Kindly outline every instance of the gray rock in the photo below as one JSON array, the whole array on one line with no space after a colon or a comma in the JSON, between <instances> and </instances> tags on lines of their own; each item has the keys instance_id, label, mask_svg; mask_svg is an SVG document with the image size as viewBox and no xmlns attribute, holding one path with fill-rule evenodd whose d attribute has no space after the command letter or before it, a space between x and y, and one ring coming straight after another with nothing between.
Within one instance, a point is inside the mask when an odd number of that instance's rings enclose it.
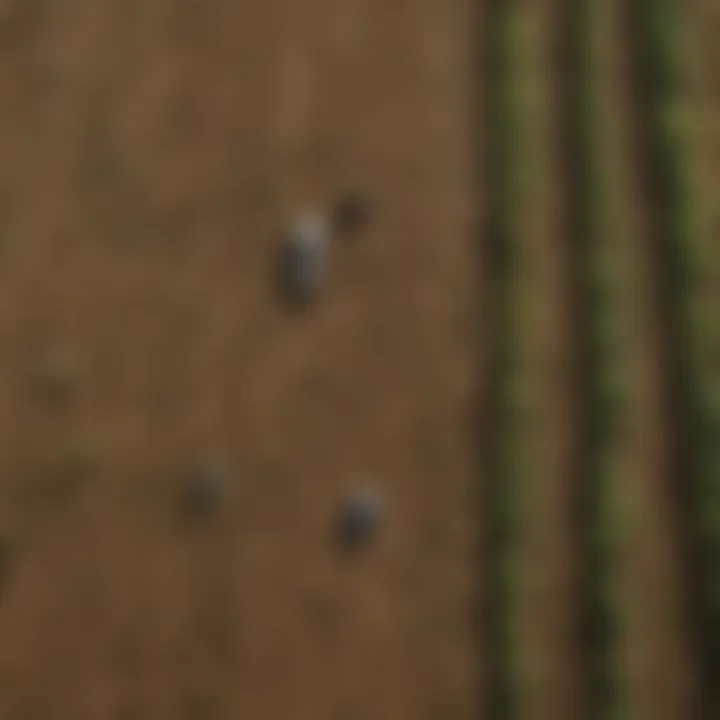
<instances>
[{"instance_id":1,"label":"gray rock","mask_svg":"<svg viewBox=\"0 0 720 720\"><path fill-rule=\"evenodd\" d=\"M315 296L327 280L330 232L327 220L321 213L306 213L300 217L287 234L284 257L283 270L285 288L288 293L297 299L307 300Z\"/></svg>"},{"instance_id":2,"label":"gray rock","mask_svg":"<svg viewBox=\"0 0 720 720\"><path fill-rule=\"evenodd\" d=\"M334 232L342 235L355 234L369 224L372 214L372 204L370 200L362 191L350 190L341 195L335 202L332 213Z\"/></svg>"},{"instance_id":3,"label":"gray rock","mask_svg":"<svg viewBox=\"0 0 720 720\"><path fill-rule=\"evenodd\" d=\"M385 515L385 509L383 501L375 494L366 490L352 494L346 502L343 509L340 526L341 535L344 542L353 546L367 541L377 533L384 523Z\"/></svg>"},{"instance_id":4,"label":"gray rock","mask_svg":"<svg viewBox=\"0 0 720 720\"><path fill-rule=\"evenodd\" d=\"M186 510L194 514L207 514L216 511L226 497L229 478L229 472L222 465L208 463L199 466L190 473L185 490L184 501Z\"/></svg>"}]
</instances>

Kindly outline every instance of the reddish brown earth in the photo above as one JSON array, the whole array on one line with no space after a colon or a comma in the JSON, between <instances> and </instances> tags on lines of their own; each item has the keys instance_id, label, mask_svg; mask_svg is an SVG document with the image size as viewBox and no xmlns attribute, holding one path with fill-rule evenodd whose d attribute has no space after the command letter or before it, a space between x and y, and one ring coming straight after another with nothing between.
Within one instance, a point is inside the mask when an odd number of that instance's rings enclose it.
<instances>
[{"instance_id":1,"label":"reddish brown earth","mask_svg":"<svg viewBox=\"0 0 720 720\"><path fill-rule=\"evenodd\" d=\"M483 354L472 325L483 292L474 285L473 217L482 201L475 183L476 112L478 19L469 0L266 0L0 0L0 531L15 547L0 592L0 718L292 718L452 720L474 717L479 696L473 612L483 572L472 546L479 520L472 503L473 452L468 425L472 389ZM586 702L582 651L577 638L582 553L575 509L578 394L568 208L572 180L562 167L564 91L556 45L562 41L562 0L533 4L537 61L535 157L542 182L531 206L522 303L529 311L523 363L531 413L528 454L532 483L521 589L523 657L530 659L528 717L582 717ZM624 318L632 410L621 462L637 517L625 568L631 608L629 682L638 718L681 720L693 714L692 653L683 634L683 586L666 464L670 433L648 212L633 135L627 47L616 23L606 64L617 133L616 191L625 198L620 223L629 304ZM278 231L297 209L355 186L368 190L377 210L367 233L334 249L332 280L314 313L294 315L278 302L270 273ZM351 561L338 555L329 537L337 505L362 475L374 478L388 498L389 522L371 553ZM227 502L206 526L182 525L174 504L188 468L208 454L225 459L232 475ZM708 103L708 188L716 195L718 78L708 70L702 88ZM56 362L67 362L75 379L65 404L39 397L38 376ZM698 2L704 28L719 27L718 2ZM716 34L705 29L706 67L718 67ZM80 455L91 464L85 476L70 475Z\"/></svg>"},{"instance_id":2,"label":"reddish brown earth","mask_svg":"<svg viewBox=\"0 0 720 720\"><path fill-rule=\"evenodd\" d=\"M473 635L469 629L473 597L471 455L466 427L476 351L469 345L471 181L472 26L469 1L271 0L261 3L215 0L18 0L0 5L0 384L0 523L18 547L0 601L0 715L10 718L270 718L471 718L475 699ZM305 201L325 201L348 184L365 187L377 204L376 220L365 236L336 250L332 280L314 314L291 316L276 302L269 273L278 228ZM333 513L343 494L363 473L376 479L389 498L389 520L376 550L353 563L338 557L328 539ZM190 462L208 452L225 457L233 475L227 503L206 528L179 525L173 503ZM66 406L56 407L37 397L37 372L64 356L75 367L76 385ZM78 447L94 462L84 481L65 481Z\"/></svg>"}]
</instances>

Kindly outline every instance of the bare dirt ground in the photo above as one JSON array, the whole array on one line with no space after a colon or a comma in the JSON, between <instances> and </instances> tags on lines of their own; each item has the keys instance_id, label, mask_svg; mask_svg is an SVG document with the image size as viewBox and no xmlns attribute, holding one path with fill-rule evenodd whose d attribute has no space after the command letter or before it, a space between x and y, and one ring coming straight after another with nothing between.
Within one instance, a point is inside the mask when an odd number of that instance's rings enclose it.
<instances>
[{"instance_id":1,"label":"bare dirt ground","mask_svg":"<svg viewBox=\"0 0 720 720\"><path fill-rule=\"evenodd\" d=\"M18 0L0 5L0 384L1 527L18 546L0 602L0 715L10 718L217 718L465 718L473 711L472 586L469 449L466 426L473 361L467 326L472 294L467 241L471 210L471 41L470 2L270 0L264 3L178 0ZM377 217L366 236L337 250L327 296L311 316L289 316L275 300L269 270L276 231L297 206L357 183L377 201ZM389 497L390 520L376 551L354 563L338 558L329 541L332 512L357 474L375 476ZM184 471L208 451L227 459L232 480L226 504L207 527L179 525L173 505ZM37 398L37 375L64 358L77 376L64 405ZM77 476L79 458L91 467Z\"/></svg>"}]
</instances>

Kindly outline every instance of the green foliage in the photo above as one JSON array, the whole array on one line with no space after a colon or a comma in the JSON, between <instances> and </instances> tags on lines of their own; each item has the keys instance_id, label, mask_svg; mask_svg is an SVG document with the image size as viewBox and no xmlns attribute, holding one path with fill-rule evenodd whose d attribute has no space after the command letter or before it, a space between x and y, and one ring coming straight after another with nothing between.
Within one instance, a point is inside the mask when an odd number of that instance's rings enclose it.
<instances>
[{"instance_id":1,"label":"green foliage","mask_svg":"<svg viewBox=\"0 0 720 720\"><path fill-rule=\"evenodd\" d=\"M690 485L690 504L696 530L695 553L698 559L699 589L695 613L702 628L699 632L707 641L708 653L705 659L709 674L720 659L720 600L718 596L720 541L720 417L717 403L707 401L719 391L712 353L714 343L706 335L714 329L708 319L714 315L702 290L704 273L709 271L712 256L696 193L692 190L693 148L686 121L689 112L687 100L688 70L686 55L688 20L686 5L668 0L636 0L633 8L642 46L642 76L647 112L646 121L653 164L655 199L662 224L661 245L668 298L668 322L672 323L676 350L675 375L685 461L684 476L677 482Z\"/></svg>"},{"instance_id":2,"label":"green foliage","mask_svg":"<svg viewBox=\"0 0 720 720\"><path fill-rule=\"evenodd\" d=\"M586 398L587 463L584 490L584 512L587 520L585 585L586 637L590 654L592 716L605 720L627 717L624 658L627 607L620 592L618 570L627 534L627 515L621 501L621 488L612 459L617 447L627 406L627 391L621 371L622 360L619 356L621 341L618 325L621 303L618 291L618 261L608 244L613 210L605 149L610 140L606 133L607 114L599 70L608 44L603 44L607 6L602 0L579 0L565 6L568 13L568 65L572 68L566 89L571 104L567 119L571 155L569 159L575 194L578 288L585 317L580 332L584 346L584 374Z\"/></svg>"},{"instance_id":3,"label":"green foliage","mask_svg":"<svg viewBox=\"0 0 720 720\"><path fill-rule=\"evenodd\" d=\"M519 381L523 371L520 365L522 325L520 314L522 227L529 177L525 136L529 126L528 107L530 87L526 57L529 27L522 9L506 2L492 6L488 20L488 131L487 164L489 215L486 241L490 243L494 293L496 353L491 371L493 422L497 429L497 441L491 451L492 496L490 502L491 546L488 619L489 647L495 671L490 703L492 716L500 720L519 717L522 706L522 643L519 637L517 604L520 592L517 549L522 536L525 471L520 438L523 431L524 406L523 388Z\"/></svg>"}]
</instances>

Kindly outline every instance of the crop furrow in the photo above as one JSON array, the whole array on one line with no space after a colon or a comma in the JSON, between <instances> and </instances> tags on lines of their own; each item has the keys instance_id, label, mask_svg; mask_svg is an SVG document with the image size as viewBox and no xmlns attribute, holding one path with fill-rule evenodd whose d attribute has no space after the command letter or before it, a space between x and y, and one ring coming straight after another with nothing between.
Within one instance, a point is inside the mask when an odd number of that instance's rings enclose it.
<instances>
[{"instance_id":1,"label":"crop furrow","mask_svg":"<svg viewBox=\"0 0 720 720\"><path fill-rule=\"evenodd\" d=\"M625 537L624 499L621 493L623 426L628 410L626 379L622 371L623 357L619 284L622 269L613 240L615 215L608 152L612 139L609 133L610 98L607 89L608 43L608 4L600 0L575 0L563 3L559 31L563 39L557 59L561 88L564 164L569 215L568 249L574 281L573 327L577 346L578 419L580 440L576 457L577 531L583 557L581 585L582 605L581 639L584 650L589 716L600 719L627 716L625 677L625 600L621 591L621 571Z\"/></svg>"},{"instance_id":2,"label":"crop furrow","mask_svg":"<svg viewBox=\"0 0 720 720\"><path fill-rule=\"evenodd\" d=\"M672 492L676 495L687 591L693 638L701 663L702 717L713 717L712 702L717 700L720 671L720 455L720 409L712 360L713 317L707 296L702 292L705 276L711 269L708 240L695 187L693 152L688 123L690 85L686 57L686 9L683 4L666 0L636 0L627 4L626 29L634 50L633 69L636 135L646 172L643 181L652 208L651 231L659 287L658 298L663 330L663 349L666 359L673 432Z\"/></svg>"},{"instance_id":3,"label":"crop furrow","mask_svg":"<svg viewBox=\"0 0 720 720\"><path fill-rule=\"evenodd\" d=\"M486 191L486 214L479 251L480 272L483 283L487 338L490 344L486 381L480 402L479 433L482 474L484 478L479 507L487 533L482 542L483 566L487 571L482 609L482 640L486 648L487 676L486 716L499 719L518 717L520 712L522 645L519 635L518 588L518 555L521 542L523 481L522 453L520 436L523 410L520 393L522 325L518 307L521 284L521 259L523 248L523 211L527 198L525 163L526 155L528 68L524 38L527 28L527 11L517 3L492 0L485 5L484 65L486 94L483 99L486 134L481 170Z\"/></svg>"}]
</instances>

